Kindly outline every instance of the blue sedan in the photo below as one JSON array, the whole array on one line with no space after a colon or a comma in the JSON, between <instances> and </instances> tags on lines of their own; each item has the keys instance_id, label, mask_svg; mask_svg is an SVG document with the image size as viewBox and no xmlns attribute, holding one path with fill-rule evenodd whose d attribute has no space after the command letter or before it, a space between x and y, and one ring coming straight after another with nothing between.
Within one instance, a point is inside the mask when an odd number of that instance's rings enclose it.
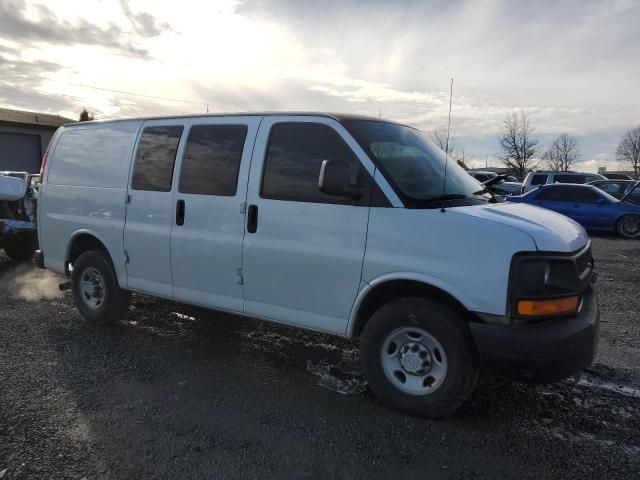
<instances>
[{"instance_id":1,"label":"blue sedan","mask_svg":"<svg viewBox=\"0 0 640 480\"><path fill-rule=\"evenodd\" d=\"M591 185L570 184L548 184L539 187L523 195L508 197L510 202L531 204L546 208L568 216L589 230L614 232L624 238L640 238L640 206L627 201L625 195L619 200L605 192Z\"/></svg>"}]
</instances>

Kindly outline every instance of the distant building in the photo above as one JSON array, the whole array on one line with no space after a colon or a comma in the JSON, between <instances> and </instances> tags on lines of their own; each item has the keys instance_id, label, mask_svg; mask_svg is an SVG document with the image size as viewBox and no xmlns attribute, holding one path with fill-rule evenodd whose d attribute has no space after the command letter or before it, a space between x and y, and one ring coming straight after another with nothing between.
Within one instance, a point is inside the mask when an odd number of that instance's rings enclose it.
<instances>
[{"instance_id":1,"label":"distant building","mask_svg":"<svg viewBox=\"0 0 640 480\"><path fill-rule=\"evenodd\" d=\"M40 169L41 159L56 129L60 126L74 121L74 120L56 115L41 113L0 108L0 170L25 171L32 173L38 173Z\"/></svg>"}]
</instances>

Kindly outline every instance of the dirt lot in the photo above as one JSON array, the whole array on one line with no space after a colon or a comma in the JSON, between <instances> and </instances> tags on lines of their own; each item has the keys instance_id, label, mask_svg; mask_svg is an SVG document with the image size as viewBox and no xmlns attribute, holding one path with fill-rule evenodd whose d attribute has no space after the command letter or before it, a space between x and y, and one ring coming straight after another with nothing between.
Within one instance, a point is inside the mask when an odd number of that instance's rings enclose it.
<instances>
[{"instance_id":1,"label":"dirt lot","mask_svg":"<svg viewBox=\"0 0 640 480\"><path fill-rule=\"evenodd\" d=\"M54 275L11 263L0 255L0 478L116 478L465 478L640 478L640 243L606 237L593 239L602 314L601 347L596 364L578 380L570 379L555 385L534 387L484 379L471 399L451 418L436 421L412 417L386 409L367 393L345 396L317 385L318 378L307 371L307 361L353 364L358 349L334 338L272 326L248 319L197 310L169 302L136 295L128 320L116 326L94 329L82 322L68 294L58 294Z\"/></svg>"}]
</instances>

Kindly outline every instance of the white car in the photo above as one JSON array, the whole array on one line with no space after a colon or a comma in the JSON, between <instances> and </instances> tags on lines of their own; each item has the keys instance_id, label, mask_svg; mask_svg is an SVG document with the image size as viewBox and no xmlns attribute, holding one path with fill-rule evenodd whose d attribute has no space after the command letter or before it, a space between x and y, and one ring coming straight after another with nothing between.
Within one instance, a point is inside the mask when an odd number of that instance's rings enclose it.
<instances>
[{"instance_id":1,"label":"white car","mask_svg":"<svg viewBox=\"0 0 640 480\"><path fill-rule=\"evenodd\" d=\"M478 183L453 161L446 166L444 153L415 128L377 119L348 115L271 113L84 122L60 127L51 143L39 193L38 214L40 249L36 255L36 264L70 276L73 297L81 314L96 325L114 322L126 315L132 291L346 337L360 342L363 371L370 387L380 400L399 409L428 416L443 416L455 410L472 392L481 369L528 381L555 381L577 372L592 363L598 337L598 308L594 292L590 242L583 228L560 214L528 205L496 203L493 196L478 192Z\"/></svg>"},{"instance_id":2,"label":"white car","mask_svg":"<svg viewBox=\"0 0 640 480\"><path fill-rule=\"evenodd\" d=\"M533 171L528 173L523 182L522 187L522 194L534 189L541 185L557 183L567 183L584 184L599 180L607 180L607 178L600 174L573 172L543 171Z\"/></svg>"}]
</instances>

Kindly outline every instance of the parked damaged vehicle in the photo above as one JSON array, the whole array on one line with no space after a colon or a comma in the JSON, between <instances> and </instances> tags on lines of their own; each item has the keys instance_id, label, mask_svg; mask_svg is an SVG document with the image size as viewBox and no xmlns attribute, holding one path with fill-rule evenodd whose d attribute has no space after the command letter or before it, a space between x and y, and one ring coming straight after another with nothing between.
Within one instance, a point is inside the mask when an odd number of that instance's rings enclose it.
<instances>
[{"instance_id":1,"label":"parked damaged vehicle","mask_svg":"<svg viewBox=\"0 0 640 480\"><path fill-rule=\"evenodd\" d=\"M512 195L518 195L521 193L522 185L515 177L505 174L498 174L494 172L486 171L467 171L470 175L480 182L488 189L495 194L505 197Z\"/></svg>"},{"instance_id":2,"label":"parked damaged vehicle","mask_svg":"<svg viewBox=\"0 0 640 480\"><path fill-rule=\"evenodd\" d=\"M17 262L21 262L33 258L37 245L36 223L35 219L36 211L36 203L35 196L39 175L33 175L26 172L0 172L0 246L11 259Z\"/></svg>"}]
</instances>

